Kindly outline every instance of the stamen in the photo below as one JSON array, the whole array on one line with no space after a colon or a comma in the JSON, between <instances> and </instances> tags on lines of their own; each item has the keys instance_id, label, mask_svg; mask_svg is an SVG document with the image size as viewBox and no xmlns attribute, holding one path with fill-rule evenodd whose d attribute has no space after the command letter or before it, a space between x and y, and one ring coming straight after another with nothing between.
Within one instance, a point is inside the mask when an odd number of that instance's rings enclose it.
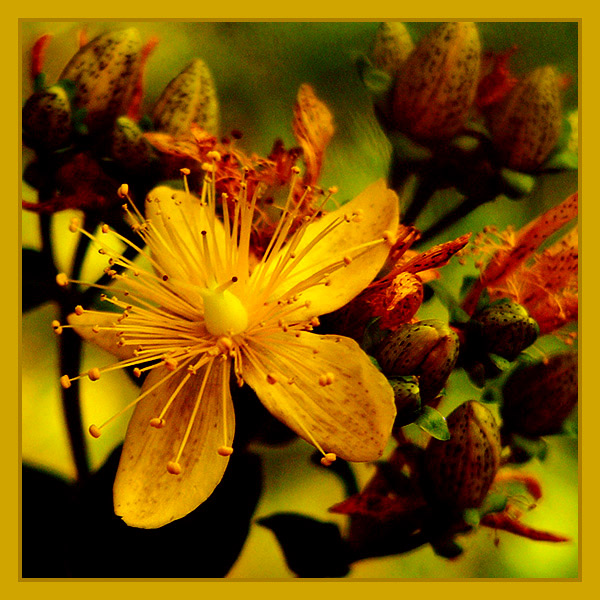
<instances>
[{"instance_id":1,"label":"stamen","mask_svg":"<svg viewBox=\"0 0 600 600\"><path fill-rule=\"evenodd\" d=\"M99 368L95 367L88 371L88 376L90 380L95 381L99 380L100 376L100 372Z\"/></svg>"},{"instance_id":2,"label":"stamen","mask_svg":"<svg viewBox=\"0 0 600 600\"><path fill-rule=\"evenodd\" d=\"M91 436L95 438L99 438L101 434L100 430L97 426L92 424L93 425L90 425L88 430Z\"/></svg>"},{"instance_id":3,"label":"stamen","mask_svg":"<svg viewBox=\"0 0 600 600\"><path fill-rule=\"evenodd\" d=\"M336 454L332 453L326 453L321 459L321 464L326 467L331 466L331 465L337 458Z\"/></svg>"}]
</instances>

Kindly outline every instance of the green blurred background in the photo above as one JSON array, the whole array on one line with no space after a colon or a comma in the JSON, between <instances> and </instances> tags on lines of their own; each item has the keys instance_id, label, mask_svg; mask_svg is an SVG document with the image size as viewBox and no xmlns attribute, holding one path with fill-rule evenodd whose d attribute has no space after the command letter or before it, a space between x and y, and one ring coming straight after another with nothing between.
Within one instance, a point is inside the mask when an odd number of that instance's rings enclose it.
<instances>
[{"instance_id":1,"label":"green blurred background","mask_svg":"<svg viewBox=\"0 0 600 600\"><path fill-rule=\"evenodd\" d=\"M30 50L35 40L44 33L55 34L46 54L47 83L53 83L77 47L77 32L84 26L91 38L104 31L125 26L138 28L144 40L155 34L161 41L150 57L146 73L145 111L149 111L166 84L196 56L205 60L213 72L221 105L222 133L238 128L245 134L241 144L246 151L267 155L275 138L282 138L287 147L295 145L291 126L293 105L300 85L309 82L334 115L336 133L327 151L321 185L338 185L340 199L347 200L387 172L390 148L373 115L370 99L360 81L353 63L359 53L368 53L377 22L87 22L56 22L22 21L22 101L30 95L33 87L28 75ZM551 439L548 461L529 463L527 470L539 476L546 494L537 508L525 518L531 525L569 535L573 541L566 544L535 542L500 532L497 546L493 530L485 529L464 539L465 554L456 561L441 560L428 547L406 555L365 561L354 566L350 578L578 577L578 478L577 441L560 435ZM49 323L56 317L54 305L46 304L22 317L22 459L71 479L74 473L60 410L56 340ZM344 525L344 518L328 513L326 508L344 499L342 487L333 475L310 464L311 447L299 441L280 448L255 447L263 458L264 492L255 516L260 517L280 511L294 511ZM573 79L564 96L565 111L577 110L578 24L574 22L483 22L478 25L484 50L504 50L517 43L519 49L510 63L518 75L540 65L552 64ZM445 241L468 231L479 231L487 224L520 226L577 189L577 173L545 175L530 198L518 203L502 198L482 207L434 241ZM245 547L229 577L263 579L293 577L271 532L254 524ZM124 374L117 373L97 384L83 380L82 397L85 423L102 421L134 398L137 389ZM74 241L66 229L72 215L67 211L57 214L53 224L59 268L69 267ZM89 443L94 468L99 466L123 437L127 419L122 418L100 438ZM459 372L450 383L442 411L447 414L455 404L479 394ZM39 248L37 216L22 213L22 246ZM423 217L424 224L455 200L450 192L436 195ZM83 369L113 361L110 356L86 345ZM465 270L452 263L442 271L450 286L458 286ZM444 308L430 301L419 314L423 318L445 318ZM416 41L436 24L429 21L407 24ZM357 467L360 482L366 482L374 470L370 465ZM89 260L82 276L93 277L100 265ZM34 200L36 193L24 184L23 199ZM33 157L26 148L23 154L23 167Z\"/></svg>"}]
</instances>

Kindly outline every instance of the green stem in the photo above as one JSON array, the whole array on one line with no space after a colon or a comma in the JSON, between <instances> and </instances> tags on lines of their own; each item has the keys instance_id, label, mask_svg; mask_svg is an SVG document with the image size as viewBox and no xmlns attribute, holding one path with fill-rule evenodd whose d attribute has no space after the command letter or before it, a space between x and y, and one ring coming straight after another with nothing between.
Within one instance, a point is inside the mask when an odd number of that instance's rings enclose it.
<instances>
[{"instance_id":1,"label":"green stem","mask_svg":"<svg viewBox=\"0 0 600 600\"><path fill-rule=\"evenodd\" d=\"M466 197L459 205L446 214L435 223L423 232L417 243L422 244L428 241L446 229L452 226L465 217L478 207L494 198L482 197Z\"/></svg>"},{"instance_id":2,"label":"green stem","mask_svg":"<svg viewBox=\"0 0 600 600\"><path fill-rule=\"evenodd\" d=\"M413 197L405 213L402 218L402 223L406 225L413 225L423 210L424 210L432 196L437 191L438 187L433 177L424 174L419 181Z\"/></svg>"}]
</instances>

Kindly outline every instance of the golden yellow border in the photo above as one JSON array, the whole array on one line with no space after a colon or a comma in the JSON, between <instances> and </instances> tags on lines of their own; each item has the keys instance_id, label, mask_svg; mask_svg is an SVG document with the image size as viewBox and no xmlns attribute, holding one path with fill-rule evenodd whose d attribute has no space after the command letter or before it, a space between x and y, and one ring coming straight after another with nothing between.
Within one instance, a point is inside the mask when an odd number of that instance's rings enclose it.
<instances>
[{"instance_id":1,"label":"golden yellow border","mask_svg":"<svg viewBox=\"0 0 600 600\"><path fill-rule=\"evenodd\" d=\"M594 424L598 403L591 388L594 375L582 376L582 394L587 401L583 409L588 427L582 429L580 470L585 465L589 475L582 486L585 530L580 565L583 579L572 588L541 582L512 581L509 589L496 580L457 582L444 589L448 582L372 582L352 581L320 582L297 580L300 586L289 585L285 582L239 582L231 587L221 582L138 582L133 587L127 582L86 583L82 582L54 583L18 582L18 537L17 500L18 480L17 441L18 356L19 322L15 315L20 313L18 277L18 179L14 197L11 183L2 200L6 214L2 240L5 278L16 286L3 297L4 325L3 381L9 382L3 404L5 419L2 438L5 481L10 484L1 486L3 515L1 575L2 588L10 599L49 594L62 597L127 596L142 594L152 597L165 594L165 583L177 585L177 594L209 598L248 594L263 598L312 594L316 599L334 594L379 594L381 598L399 595L470 595L530 597L534 594L587 594L595 589L598 570L595 551L598 529L597 503L598 491ZM586 74L585 87L580 80L581 108L587 107L579 124L586 129L581 135L582 153L588 163L596 168L597 97L598 44L596 40L596 8L571 3L505 2L500 4L466 3L384 3L352 6L346 1L325 5L321 2L276 4L256 3L233 4L179 3L176 8L183 17L165 16L165 9L173 10L174 5L124 2L103 4L63 2L59 4L33 3L15 7L21 14L4 20L4 34L1 38L5 85L11 90L11 83L18 80L18 18L48 20L49 13L55 18L106 20L96 16L100 9L103 14L119 15L116 19L216 20L380 20L396 18L406 20L438 20L458 17L470 20L566 20L581 19L581 44L580 75ZM593 185L588 183L590 198L586 198L584 180L580 174L584 219L580 220L583 237L582 270L586 277L584 288L591 303L582 302L581 339L587 350L581 354L583 373L591 373L596 360L593 306L595 257L592 242L597 234L590 229L597 223L598 202ZM4 123L7 128L3 150L7 175L17 172L17 154L11 151L12 140L19 140L19 131L14 97L9 93L2 96ZM346 583L359 583L358 587L336 587ZM498 13L512 16L498 18ZM300 14L314 16L298 18Z\"/></svg>"}]
</instances>

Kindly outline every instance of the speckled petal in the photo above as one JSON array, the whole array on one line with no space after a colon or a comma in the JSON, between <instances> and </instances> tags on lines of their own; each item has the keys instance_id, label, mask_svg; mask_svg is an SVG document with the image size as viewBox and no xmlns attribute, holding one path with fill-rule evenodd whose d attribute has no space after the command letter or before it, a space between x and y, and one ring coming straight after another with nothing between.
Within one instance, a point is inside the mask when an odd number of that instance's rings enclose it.
<instances>
[{"instance_id":1,"label":"speckled petal","mask_svg":"<svg viewBox=\"0 0 600 600\"><path fill-rule=\"evenodd\" d=\"M399 200L396 194L387 187L384 180L379 180L367 188L353 200L325 216L308 227L297 250L297 255L328 226L336 219L360 211L362 218L358 222L343 223L317 243L313 249L300 261L274 295L278 296L291 289L324 267L340 260L346 256L354 257L353 249L361 244L382 238L385 231L396 234L399 218ZM382 268L391 247L386 243L381 243L332 274L329 286L318 285L302 293L302 300L311 302L310 309L293 314L306 318L331 312L346 304L368 285Z\"/></svg>"},{"instance_id":2,"label":"speckled petal","mask_svg":"<svg viewBox=\"0 0 600 600\"><path fill-rule=\"evenodd\" d=\"M260 362L245 355L243 375L245 380L256 392L261 401L270 412L308 442L313 443L310 436L320 444L325 452L332 452L344 459L354 461L372 461L381 456L387 444L396 413L393 392L385 377L373 365L355 341L343 337L302 332L298 338L291 334L280 332L250 343L250 349ZM270 384L266 375L274 376L277 381Z\"/></svg>"},{"instance_id":3,"label":"speckled petal","mask_svg":"<svg viewBox=\"0 0 600 600\"><path fill-rule=\"evenodd\" d=\"M207 499L221 480L229 459L218 454L218 447L232 444L235 424L233 408L228 385L223 385L223 372L225 368L228 382L228 367L219 361L211 370L187 444L179 461L183 471L178 475L167 473L167 463L175 458L192 414L206 371L201 368L184 386L166 415L166 425L158 430L149 425L150 420L158 416L171 395L186 375L187 371L178 372L140 401L129 424L114 487L114 499L115 511L128 525L143 528L157 528L186 515ZM170 373L161 366L150 373L142 389L142 394ZM227 434L223 431L226 419ZM224 405L226 414L224 419L223 412Z\"/></svg>"}]
</instances>

